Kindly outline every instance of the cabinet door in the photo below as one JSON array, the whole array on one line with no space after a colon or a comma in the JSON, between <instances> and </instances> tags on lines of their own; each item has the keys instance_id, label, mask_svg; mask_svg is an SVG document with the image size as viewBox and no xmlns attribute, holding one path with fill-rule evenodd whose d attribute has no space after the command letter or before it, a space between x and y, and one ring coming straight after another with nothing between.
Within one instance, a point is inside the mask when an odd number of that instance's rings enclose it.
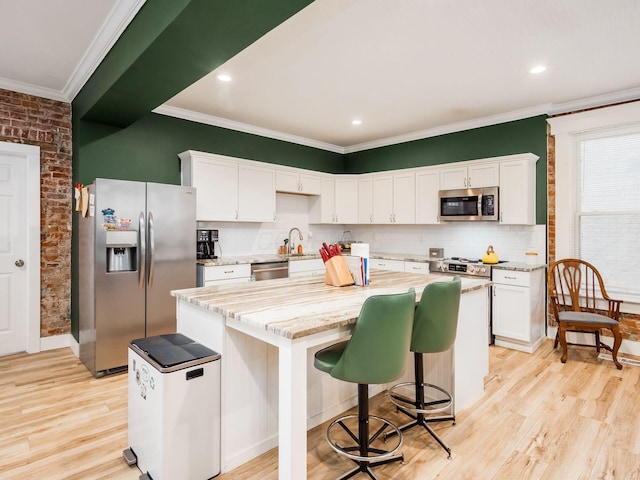
<instances>
[{"instance_id":1,"label":"cabinet door","mask_svg":"<svg viewBox=\"0 0 640 480\"><path fill-rule=\"evenodd\" d=\"M371 177L358 178L358 224L367 224L373 222L373 181Z\"/></svg>"},{"instance_id":2,"label":"cabinet door","mask_svg":"<svg viewBox=\"0 0 640 480\"><path fill-rule=\"evenodd\" d=\"M321 184L321 195L310 197L309 204L309 223L334 223L335 219L335 182L332 176L322 177Z\"/></svg>"},{"instance_id":3,"label":"cabinet door","mask_svg":"<svg viewBox=\"0 0 640 480\"><path fill-rule=\"evenodd\" d=\"M437 169L423 170L416 173L416 224L434 224L439 223L438 218L439 207L438 196L438 192L440 188L440 171Z\"/></svg>"},{"instance_id":4,"label":"cabinet door","mask_svg":"<svg viewBox=\"0 0 640 480\"><path fill-rule=\"evenodd\" d=\"M311 195L320 195L322 191L322 178L320 175L306 174L300 174L299 178L300 188L300 193Z\"/></svg>"},{"instance_id":5,"label":"cabinet door","mask_svg":"<svg viewBox=\"0 0 640 480\"><path fill-rule=\"evenodd\" d=\"M276 170L276 191L280 192L291 193L300 193L300 185L299 176L297 172L285 170Z\"/></svg>"},{"instance_id":6,"label":"cabinet door","mask_svg":"<svg viewBox=\"0 0 640 480\"><path fill-rule=\"evenodd\" d=\"M358 183L356 177L346 178L335 178L335 223L354 224L358 222Z\"/></svg>"},{"instance_id":7,"label":"cabinet door","mask_svg":"<svg viewBox=\"0 0 640 480\"><path fill-rule=\"evenodd\" d=\"M415 193L416 189L415 184L415 174L411 171L410 173L396 174L393 177L393 223L408 224L416 224L416 217L415 204L416 200Z\"/></svg>"},{"instance_id":8,"label":"cabinet door","mask_svg":"<svg viewBox=\"0 0 640 480\"><path fill-rule=\"evenodd\" d=\"M263 222L275 222L275 173L274 169L254 166L240 165L238 172L238 218L240 221Z\"/></svg>"},{"instance_id":9,"label":"cabinet door","mask_svg":"<svg viewBox=\"0 0 640 480\"><path fill-rule=\"evenodd\" d=\"M499 185L499 163L489 163L485 164L473 165L468 167L468 171L467 184L468 188L494 187Z\"/></svg>"},{"instance_id":10,"label":"cabinet door","mask_svg":"<svg viewBox=\"0 0 640 480\"><path fill-rule=\"evenodd\" d=\"M377 175L373 177L373 223L380 224L387 224L392 223L393 207L393 179L391 175Z\"/></svg>"},{"instance_id":11,"label":"cabinet door","mask_svg":"<svg viewBox=\"0 0 640 480\"><path fill-rule=\"evenodd\" d=\"M440 169L440 188L444 190L467 188L467 166L457 166L455 167L448 167Z\"/></svg>"},{"instance_id":12,"label":"cabinet door","mask_svg":"<svg viewBox=\"0 0 640 480\"><path fill-rule=\"evenodd\" d=\"M196 217L198 221L236 221L238 213L238 168L236 163L212 159L200 159L195 156L192 160L192 184L196 189Z\"/></svg>"},{"instance_id":13,"label":"cabinet door","mask_svg":"<svg viewBox=\"0 0 640 480\"><path fill-rule=\"evenodd\" d=\"M515 160L517 161L504 162L500 164L500 183L499 200L500 222L506 224L518 224L531 225L535 224L536 219L535 200L535 164L530 161L524 160Z\"/></svg>"},{"instance_id":14,"label":"cabinet door","mask_svg":"<svg viewBox=\"0 0 640 480\"><path fill-rule=\"evenodd\" d=\"M492 334L504 337L528 342L531 340L530 329L531 322L530 299L530 289L526 287L498 284L493 284L493 315Z\"/></svg>"}]
</instances>

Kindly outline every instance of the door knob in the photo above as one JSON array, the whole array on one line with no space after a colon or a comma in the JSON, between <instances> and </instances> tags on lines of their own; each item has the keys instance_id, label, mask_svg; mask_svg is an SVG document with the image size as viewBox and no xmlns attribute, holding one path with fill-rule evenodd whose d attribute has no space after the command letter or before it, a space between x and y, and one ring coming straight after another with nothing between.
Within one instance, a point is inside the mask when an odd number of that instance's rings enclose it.
<instances>
[{"instance_id":1,"label":"door knob","mask_svg":"<svg viewBox=\"0 0 640 480\"><path fill-rule=\"evenodd\" d=\"M20 267L24 266L24 261L21 259L15 261L15 265L18 267Z\"/></svg>"}]
</instances>

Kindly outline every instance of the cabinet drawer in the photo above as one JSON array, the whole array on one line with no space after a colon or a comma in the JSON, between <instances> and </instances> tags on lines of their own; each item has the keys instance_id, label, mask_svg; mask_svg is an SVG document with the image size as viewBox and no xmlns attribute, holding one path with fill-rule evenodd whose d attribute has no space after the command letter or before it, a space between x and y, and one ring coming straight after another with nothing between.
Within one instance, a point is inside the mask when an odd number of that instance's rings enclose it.
<instances>
[{"instance_id":1,"label":"cabinet drawer","mask_svg":"<svg viewBox=\"0 0 640 480\"><path fill-rule=\"evenodd\" d=\"M419 262L405 261L405 272L410 273L429 274L429 263Z\"/></svg>"},{"instance_id":2,"label":"cabinet drawer","mask_svg":"<svg viewBox=\"0 0 640 480\"><path fill-rule=\"evenodd\" d=\"M204 269L204 282L216 280L221 280L246 277L249 278L251 274L251 264L236 264L238 265L206 266Z\"/></svg>"},{"instance_id":3,"label":"cabinet drawer","mask_svg":"<svg viewBox=\"0 0 640 480\"><path fill-rule=\"evenodd\" d=\"M530 287L530 278L531 276L529 272L525 272L509 270L503 270L494 268L492 271L492 279L494 283L504 284L516 286Z\"/></svg>"},{"instance_id":4,"label":"cabinet drawer","mask_svg":"<svg viewBox=\"0 0 640 480\"><path fill-rule=\"evenodd\" d=\"M395 260L373 259L369 258L369 267L372 269L378 269L396 271L404 272L404 260Z\"/></svg>"}]
</instances>

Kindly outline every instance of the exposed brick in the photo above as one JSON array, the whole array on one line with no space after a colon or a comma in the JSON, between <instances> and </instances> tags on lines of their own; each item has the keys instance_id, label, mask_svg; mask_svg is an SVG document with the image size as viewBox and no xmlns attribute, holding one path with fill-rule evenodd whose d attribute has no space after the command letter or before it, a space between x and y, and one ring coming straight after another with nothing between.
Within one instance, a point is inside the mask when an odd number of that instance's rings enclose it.
<instances>
[{"instance_id":1,"label":"exposed brick","mask_svg":"<svg viewBox=\"0 0 640 480\"><path fill-rule=\"evenodd\" d=\"M41 260L41 320L40 335L46 336L70 333L71 276L71 231L68 227L72 219L71 190L72 184L71 133L71 104L37 97L7 90L0 89L0 141L19 143L39 146L41 153Z\"/></svg>"}]
</instances>

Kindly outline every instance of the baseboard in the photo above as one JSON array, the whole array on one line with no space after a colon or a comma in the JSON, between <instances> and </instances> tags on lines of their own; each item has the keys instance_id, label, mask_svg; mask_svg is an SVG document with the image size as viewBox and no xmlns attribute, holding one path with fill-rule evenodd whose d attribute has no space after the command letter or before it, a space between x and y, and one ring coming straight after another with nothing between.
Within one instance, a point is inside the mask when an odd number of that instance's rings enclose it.
<instances>
[{"instance_id":1,"label":"baseboard","mask_svg":"<svg viewBox=\"0 0 640 480\"><path fill-rule=\"evenodd\" d=\"M79 357L79 344L71 334L63 334L59 335L55 335L40 338L40 351L45 351L68 347L71 349L76 357Z\"/></svg>"},{"instance_id":2,"label":"baseboard","mask_svg":"<svg viewBox=\"0 0 640 480\"><path fill-rule=\"evenodd\" d=\"M640 342L626 339L623 339L621 346L618 353L619 355L623 354L627 354L636 356L640 356ZM572 343L589 344L594 344L594 335L576 332L567 332L567 341ZM547 338L555 339L557 328L548 326L547 329ZM607 345L612 346L614 338L602 335L600 337L601 341Z\"/></svg>"},{"instance_id":3,"label":"baseboard","mask_svg":"<svg viewBox=\"0 0 640 480\"><path fill-rule=\"evenodd\" d=\"M276 434L263 441L245 450L226 459L222 458L221 473L228 472L272 449L278 446L278 435Z\"/></svg>"}]
</instances>

